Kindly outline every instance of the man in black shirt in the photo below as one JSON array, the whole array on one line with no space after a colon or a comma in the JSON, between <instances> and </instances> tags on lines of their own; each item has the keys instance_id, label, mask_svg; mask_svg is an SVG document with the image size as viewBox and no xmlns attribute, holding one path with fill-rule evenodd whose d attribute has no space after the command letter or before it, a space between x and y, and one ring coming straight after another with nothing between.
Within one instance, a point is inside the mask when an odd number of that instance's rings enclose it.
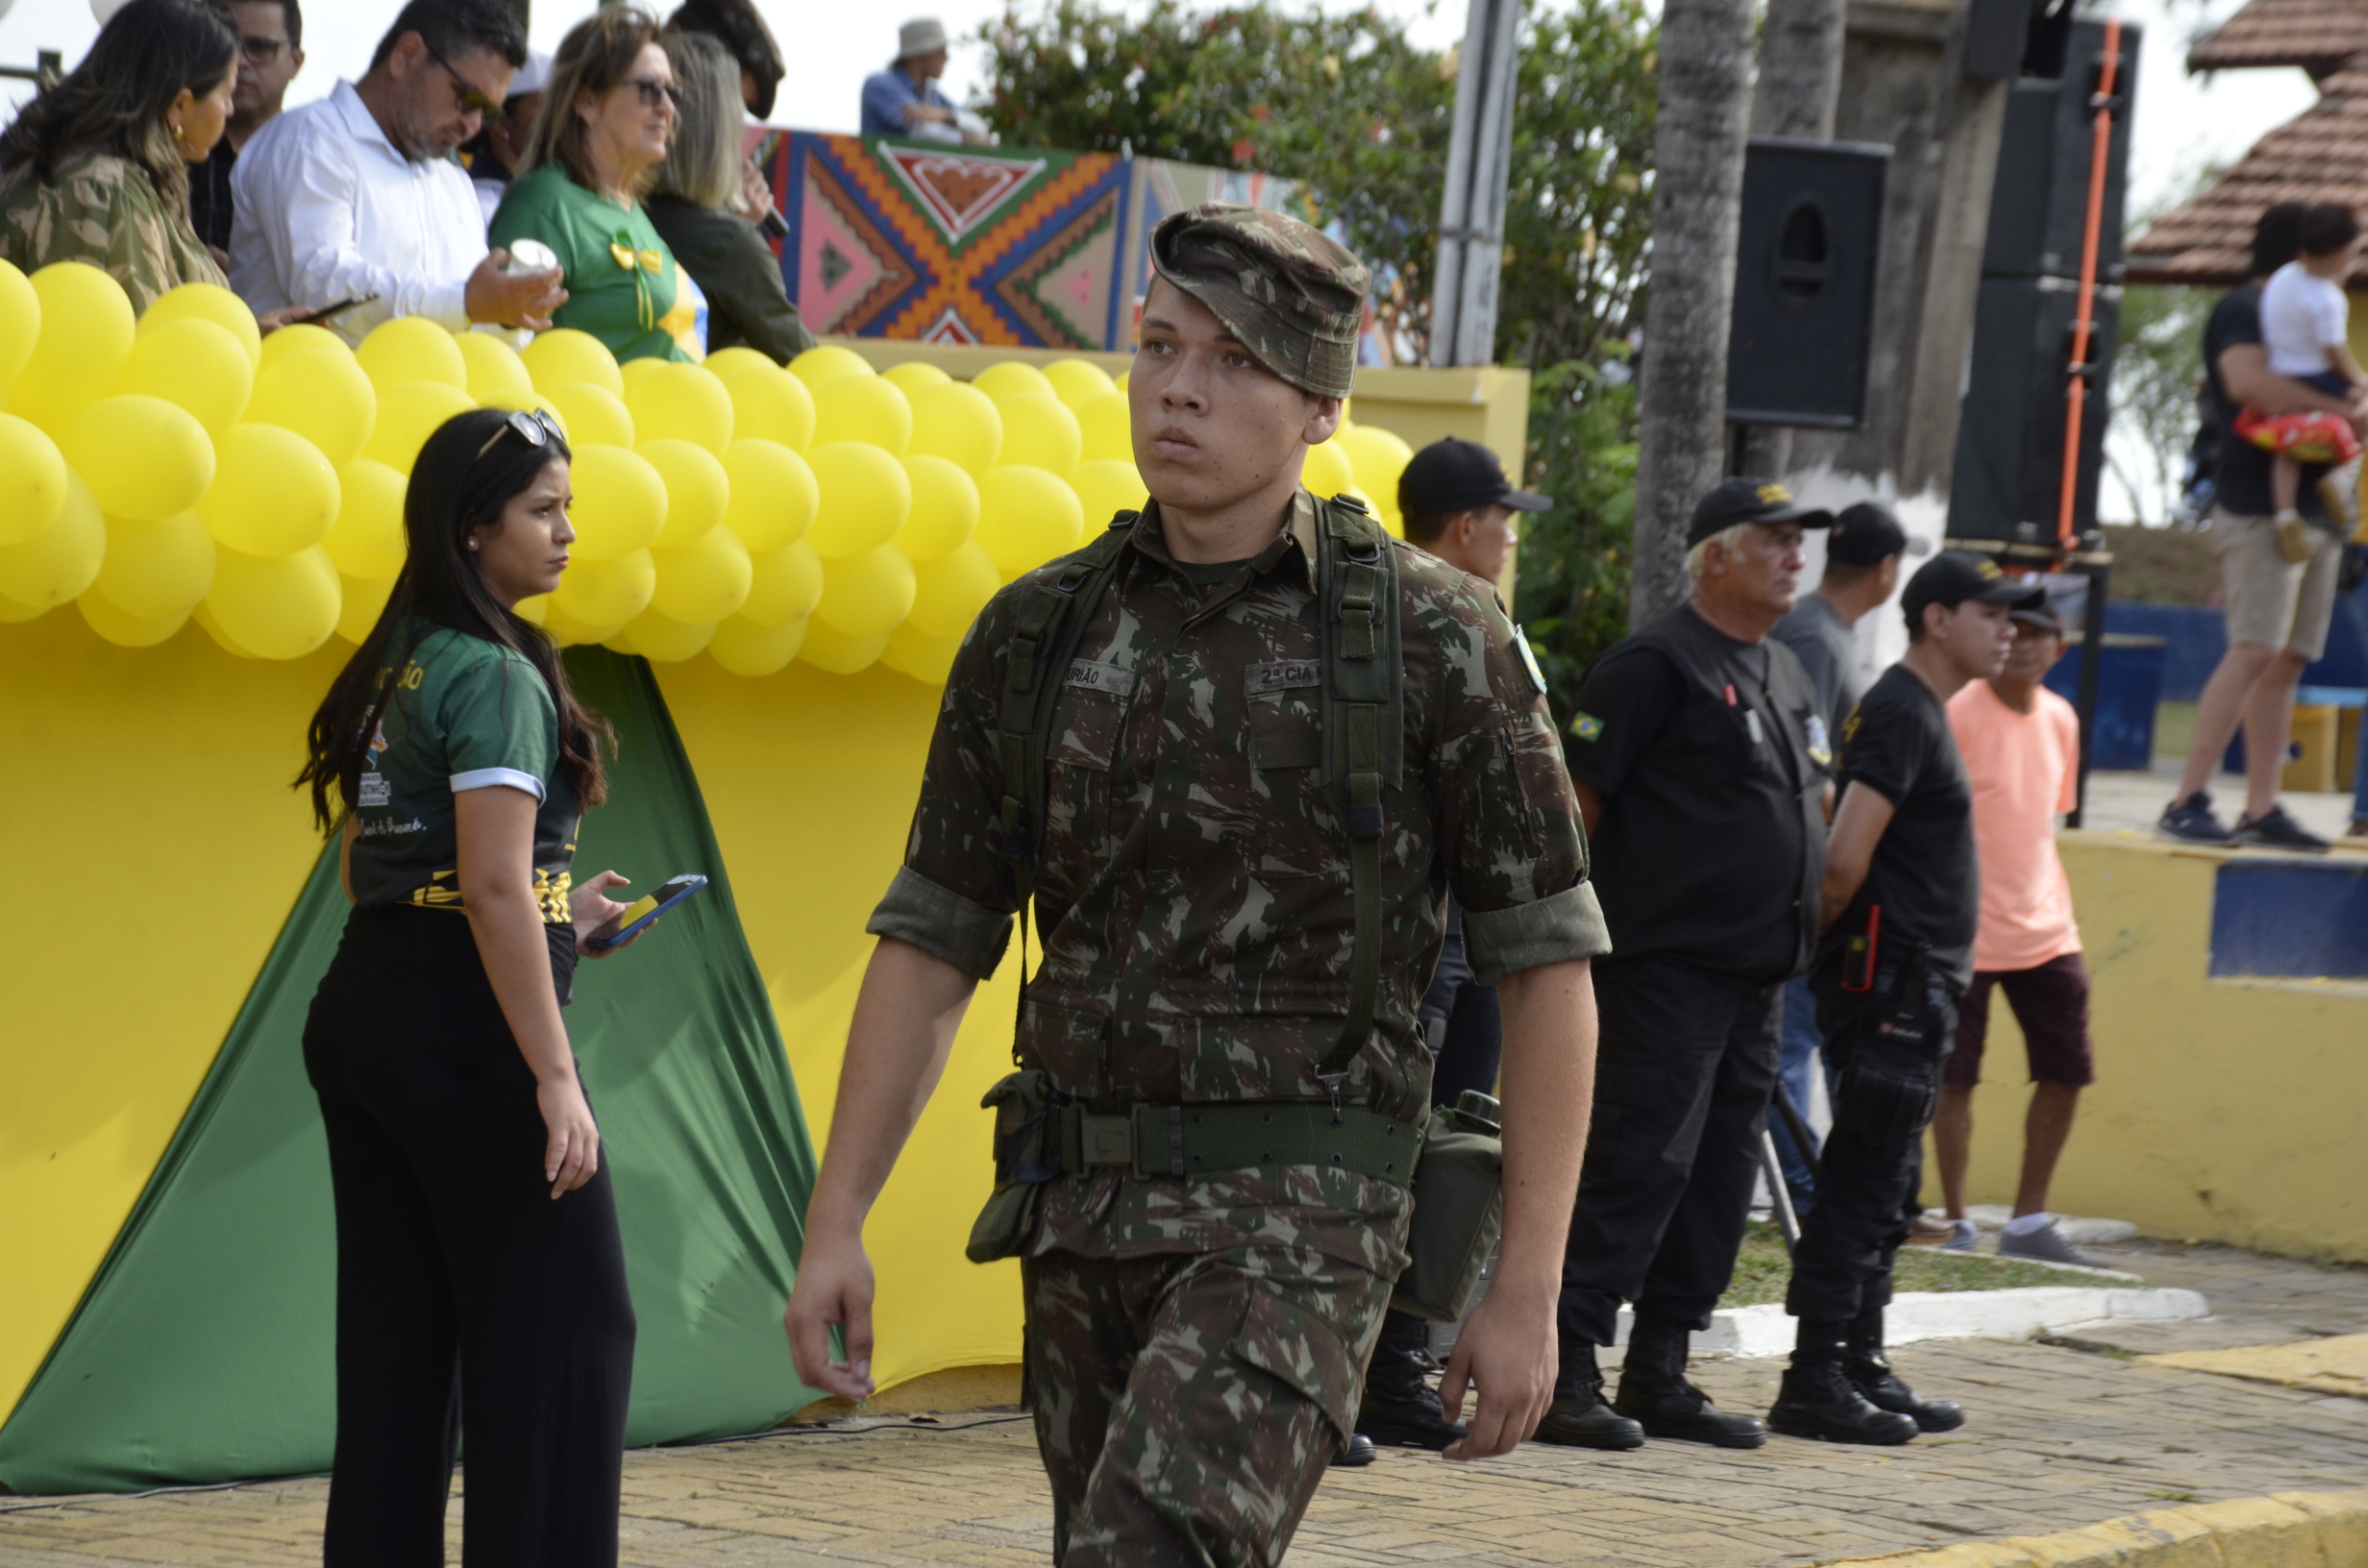
<instances>
[{"instance_id":1,"label":"man in black shirt","mask_svg":"<svg viewBox=\"0 0 2368 1568\"><path fill-rule=\"evenodd\" d=\"M2006 662L2010 612L2044 601L2043 589L2007 578L1990 559L1949 550L1917 570L1901 598L1911 640L1907 654L1873 684L1842 725L1838 803L1830 837L1819 907L1824 935L1812 974L1828 1064L1838 1075L1834 1125L1824 1144L1817 1198L1796 1245L1786 1309L1798 1319L1797 1343L1768 1424L1780 1433L1888 1445L1963 1423L1956 1405L1921 1401L1893 1375L1883 1354L1883 1312L1890 1298L1892 1260L1912 1226L1924 1129L1935 1111L1941 1065L1954 1035L1956 1001L1970 985L1980 893L1970 787L1944 705L1967 681L1996 675Z\"/></svg>"},{"instance_id":2,"label":"man in black shirt","mask_svg":"<svg viewBox=\"0 0 2368 1568\"><path fill-rule=\"evenodd\" d=\"M1822 869L1830 744L1825 712L1799 658L1768 634L1796 600L1802 529L1832 526L1830 513L1796 505L1781 485L1733 478L1698 504L1688 534L1692 598L1602 656L1577 695L1568 757L1591 844L1593 876L1615 949L1594 970L1600 1035L1593 1118L1566 1257L1557 1323L1561 1359L1555 1400L1536 1435L1543 1441L1596 1448L1634 1448L1648 1434L1747 1449L1766 1440L1760 1420L1718 1410L1685 1376L1690 1333L1705 1329L1730 1279L1744 1230L1777 1065L1777 1020L1783 983L1808 965ZM1620 1302L1635 1302L1635 1317L1616 1403L1605 1405L1595 1350L1613 1342Z\"/></svg>"},{"instance_id":3,"label":"man in black shirt","mask_svg":"<svg viewBox=\"0 0 2368 1568\"><path fill-rule=\"evenodd\" d=\"M283 109L285 93L304 62L300 0L213 0L214 5L232 23L238 35L240 53L232 113L208 160L190 169L190 215L194 232L226 268L234 213L232 178L239 149Z\"/></svg>"}]
</instances>

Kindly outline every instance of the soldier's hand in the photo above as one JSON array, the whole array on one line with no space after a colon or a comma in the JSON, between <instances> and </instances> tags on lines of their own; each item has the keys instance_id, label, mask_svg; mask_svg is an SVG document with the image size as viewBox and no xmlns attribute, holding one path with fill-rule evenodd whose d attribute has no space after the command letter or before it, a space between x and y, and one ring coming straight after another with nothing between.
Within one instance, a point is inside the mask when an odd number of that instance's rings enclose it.
<instances>
[{"instance_id":1,"label":"soldier's hand","mask_svg":"<svg viewBox=\"0 0 2368 1568\"><path fill-rule=\"evenodd\" d=\"M874 1272L858 1237L843 1241L809 1234L784 1320L797 1372L802 1382L831 1396L853 1401L865 1400L876 1388L870 1371L873 1346L872 1305L875 1293ZM830 1358L829 1330L835 1326L843 1328L848 1360L836 1363Z\"/></svg>"},{"instance_id":2,"label":"soldier's hand","mask_svg":"<svg viewBox=\"0 0 2368 1568\"><path fill-rule=\"evenodd\" d=\"M1558 1360L1551 1293L1535 1302L1520 1300L1515 1290L1493 1288L1467 1321L1448 1361L1439 1392L1449 1420L1458 1419L1468 1388L1478 1385L1478 1408L1468 1424L1468 1436L1443 1450L1445 1459L1465 1460L1505 1455L1532 1434L1549 1406Z\"/></svg>"}]
</instances>

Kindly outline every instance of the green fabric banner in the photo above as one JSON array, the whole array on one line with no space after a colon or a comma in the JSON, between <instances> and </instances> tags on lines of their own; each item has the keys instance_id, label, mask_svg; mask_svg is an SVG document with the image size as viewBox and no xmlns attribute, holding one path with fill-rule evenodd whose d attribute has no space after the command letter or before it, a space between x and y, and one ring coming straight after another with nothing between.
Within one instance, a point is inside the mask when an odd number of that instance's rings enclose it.
<instances>
[{"instance_id":1,"label":"green fabric banner","mask_svg":"<svg viewBox=\"0 0 2368 1568\"><path fill-rule=\"evenodd\" d=\"M614 867L646 892L677 872L704 871L712 882L627 953L580 966L568 1019L614 1173L639 1333L628 1441L635 1446L763 1429L818 1396L796 1380L780 1325L817 1164L780 1039L691 767L645 661L584 647L566 655L580 698L614 723L620 739L607 806L586 817L576 865L579 877ZM346 908L330 852L319 861L206 1080L75 1314L0 1434L0 1484L21 1494L131 1489L327 1470L333 1439L333 1228L325 1143L300 1053L305 1015L341 933Z\"/></svg>"}]
</instances>

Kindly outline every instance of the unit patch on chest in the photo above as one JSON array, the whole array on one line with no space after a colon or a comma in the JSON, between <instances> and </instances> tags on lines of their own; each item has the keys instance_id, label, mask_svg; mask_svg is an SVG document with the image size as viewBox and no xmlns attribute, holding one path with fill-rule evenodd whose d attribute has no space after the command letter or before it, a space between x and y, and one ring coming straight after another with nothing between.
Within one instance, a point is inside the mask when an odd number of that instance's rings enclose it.
<instances>
[{"instance_id":1,"label":"unit patch on chest","mask_svg":"<svg viewBox=\"0 0 2368 1568\"><path fill-rule=\"evenodd\" d=\"M1289 660L1250 666L1247 672L1248 696L1257 697L1286 690L1321 687L1321 662L1318 660Z\"/></svg>"}]
</instances>

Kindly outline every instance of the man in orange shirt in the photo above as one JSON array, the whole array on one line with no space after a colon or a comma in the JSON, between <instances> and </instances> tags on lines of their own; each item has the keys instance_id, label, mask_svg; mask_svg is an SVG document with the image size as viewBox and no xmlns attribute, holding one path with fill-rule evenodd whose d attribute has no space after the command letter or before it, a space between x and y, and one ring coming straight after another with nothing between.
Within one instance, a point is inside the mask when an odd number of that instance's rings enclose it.
<instances>
[{"instance_id":1,"label":"man in orange shirt","mask_svg":"<svg viewBox=\"0 0 2368 1568\"><path fill-rule=\"evenodd\" d=\"M1964 1190L1972 1128L1972 1093L1979 1080L1992 989L2002 990L2025 1037L2034 1090L2026 1118L2024 1159L2014 1211L1997 1248L2001 1255L2081 1265L2096 1262L2060 1236L2047 1208L2048 1188L2072 1125L2079 1092L2095 1079L2087 1022L2089 986L2067 881L2055 843L2056 818L2077 804L2080 732L2074 708L2040 683L2065 646L2062 625L2052 605L2013 611L2014 637L2004 671L1986 680L1970 682L1948 702L1948 718L1971 782L1981 891L1972 986L1961 1004L1959 1033L1945 1068L1933 1130L1946 1209L1954 1232L1945 1248L1973 1251L1974 1228L1965 1216Z\"/></svg>"}]
</instances>

